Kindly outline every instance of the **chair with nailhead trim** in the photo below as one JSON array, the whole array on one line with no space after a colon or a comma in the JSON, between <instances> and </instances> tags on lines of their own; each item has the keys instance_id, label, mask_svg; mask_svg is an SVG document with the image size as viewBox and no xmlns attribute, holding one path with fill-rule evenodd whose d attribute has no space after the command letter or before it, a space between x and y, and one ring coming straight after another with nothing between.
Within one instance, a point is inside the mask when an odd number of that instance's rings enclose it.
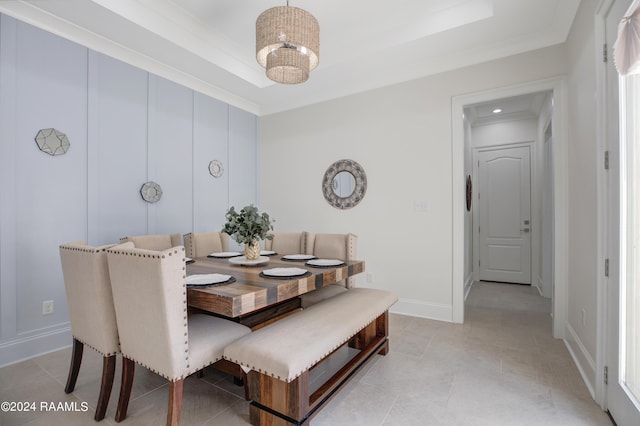
<instances>
[{"instance_id":1,"label":"chair with nailhead trim","mask_svg":"<svg viewBox=\"0 0 640 426\"><path fill-rule=\"evenodd\" d=\"M74 390L82 359L84 345L91 347L103 356L103 370L99 396L94 417L97 422L105 417L114 379L116 362L116 354L120 352L119 340L107 262L107 255L105 250L112 246L93 247L85 245L83 240L70 243L62 244L59 248L62 269L67 297L73 342L71 362L65 392L70 394Z\"/></svg>"},{"instance_id":2,"label":"chair with nailhead trim","mask_svg":"<svg viewBox=\"0 0 640 426\"><path fill-rule=\"evenodd\" d=\"M303 254L305 253L306 232L296 232L275 231L268 233L273 237L270 239L265 239L265 250L272 250L276 252L280 255Z\"/></svg>"},{"instance_id":3,"label":"chair with nailhead trim","mask_svg":"<svg viewBox=\"0 0 640 426\"><path fill-rule=\"evenodd\" d=\"M182 245L181 237L182 239L181 233L176 233L172 234L143 235L133 236L125 236L120 238L120 243L133 242L135 247L150 250L163 250Z\"/></svg>"},{"instance_id":4,"label":"chair with nailhead trim","mask_svg":"<svg viewBox=\"0 0 640 426\"><path fill-rule=\"evenodd\" d=\"M356 259L357 240L357 236L351 233L345 234L313 233L306 233L306 253L320 258L333 259L347 261ZM347 279L301 295L301 305L303 309L321 301L328 299L349 289L355 287L356 281L356 277L351 276Z\"/></svg>"},{"instance_id":5,"label":"chair with nailhead trim","mask_svg":"<svg viewBox=\"0 0 640 426\"><path fill-rule=\"evenodd\" d=\"M186 256L190 258L203 257L215 252L223 252L228 251L229 243L229 235L222 232L202 232L198 233L190 233L183 235Z\"/></svg>"},{"instance_id":6,"label":"chair with nailhead trim","mask_svg":"<svg viewBox=\"0 0 640 426\"><path fill-rule=\"evenodd\" d=\"M230 343L251 332L249 328L235 322L204 314L187 315L185 250L182 245L161 251L155 251L136 248L130 242L113 247L107 251L108 262L123 360L122 381L115 421L120 422L126 417L133 381L135 362L169 380L169 396L167 418L167 425L175 425L179 423L182 404L183 380L188 376L223 358L223 350Z\"/></svg>"}]
</instances>

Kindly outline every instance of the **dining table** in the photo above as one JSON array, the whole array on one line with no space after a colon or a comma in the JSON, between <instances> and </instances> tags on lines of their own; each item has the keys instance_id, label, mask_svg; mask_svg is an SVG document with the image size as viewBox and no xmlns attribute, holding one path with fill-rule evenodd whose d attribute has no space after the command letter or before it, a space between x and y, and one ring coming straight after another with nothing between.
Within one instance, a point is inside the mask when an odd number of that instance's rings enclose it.
<instances>
[{"instance_id":1,"label":"dining table","mask_svg":"<svg viewBox=\"0 0 640 426\"><path fill-rule=\"evenodd\" d=\"M278 316L300 308L300 295L314 291L325 286L340 282L365 270L365 262L360 260L345 261L339 265L327 266L316 266L308 264L309 259L289 260L282 256L275 254L261 257L261 262L251 265L241 264L236 257L224 258L208 256L194 259L186 265L187 276L198 274L219 274L231 276L229 281L221 284L211 285L187 286L187 304L191 310L198 310L236 321L251 327L264 323ZM285 270L296 267L298 274L294 276L269 276L270 272Z\"/></svg>"}]
</instances>

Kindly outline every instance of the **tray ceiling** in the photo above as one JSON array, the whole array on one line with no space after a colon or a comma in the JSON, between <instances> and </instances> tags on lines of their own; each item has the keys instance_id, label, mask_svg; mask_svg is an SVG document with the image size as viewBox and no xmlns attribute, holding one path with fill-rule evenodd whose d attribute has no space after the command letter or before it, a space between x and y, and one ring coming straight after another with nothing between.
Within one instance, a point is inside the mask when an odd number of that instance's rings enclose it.
<instances>
[{"instance_id":1,"label":"tray ceiling","mask_svg":"<svg viewBox=\"0 0 640 426\"><path fill-rule=\"evenodd\" d=\"M321 33L320 64L305 84L289 86L276 84L267 79L255 59L255 20L261 12L271 7L285 5L286 1L262 0L0 0L1 12L222 100L260 115L283 111L474 64L565 42L580 0L398 0L390 1L368 0L291 0L290 5L306 9L318 19Z\"/></svg>"}]
</instances>

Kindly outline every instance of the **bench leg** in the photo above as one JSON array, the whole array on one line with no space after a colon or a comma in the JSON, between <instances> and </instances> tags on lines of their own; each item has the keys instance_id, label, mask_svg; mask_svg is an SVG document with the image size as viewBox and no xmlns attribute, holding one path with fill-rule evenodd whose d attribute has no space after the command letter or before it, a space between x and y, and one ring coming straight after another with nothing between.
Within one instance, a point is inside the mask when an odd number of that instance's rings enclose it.
<instances>
[{"instance_id":1,"label":"bench leg","mask_svg":"<svg viewBox=\"0 0 640 426\"><path fill-rule=\"evenodd\" d=\"M381 349L378 353L379 355L386 356L389 351L389 341L387 340Z\"/></svg>"},{"instance_id":2,"label":"bench leg","mask_svg":"<svg viewBox=\"0 0 640 426\"><path fill-rule=\"evenodd\" d=\"M288 425L301 425L308 424L309 420L305 418L309 410L309 373L305 372L292 382L288 383L251 370L247 375L247 379L249 386L249 395L252 402L250 406L250 423L255 426Z\"/></svg>"},{"instance_id":3,"label":"bench leg","mask_svg":"<svg viewBox=\"0 0 640 426\"><path fill-rule=\"evenodd\" d=\"M292 421L288 421L277 415L272 414L252 404L249 408L250 408L250 421L251 425L256 426L289 426L293 425L300 426L310 426L310 419L306 419L302 422L298 422L292 419Z\"/></svg>"},{"instance_id":4,"label":"bench leg","mask_svg":"<svg viewBox=\"0 0 640 426\"><path fill-rule=\"evenodd\" d=\"M388 310L386 312L377 317L374 321L360 331L357 335L353 337L349 343L350 347L361 350L367 347L374 340L381 337L388 337L389 331ZM377 354L386 355L389 350L388 339L384 345Z\"/></svg>"}]
</instances>

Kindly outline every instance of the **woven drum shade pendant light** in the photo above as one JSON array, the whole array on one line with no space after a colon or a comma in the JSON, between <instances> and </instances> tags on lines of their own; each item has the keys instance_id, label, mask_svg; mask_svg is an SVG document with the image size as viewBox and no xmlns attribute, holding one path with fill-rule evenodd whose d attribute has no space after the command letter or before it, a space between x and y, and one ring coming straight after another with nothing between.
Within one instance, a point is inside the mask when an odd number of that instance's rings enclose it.
<instances>
[{"instance_id":1,"label":"woven drum shade pendant light","mask_svg":"<svg viewBox=\"0 0 640 426\"><path fill-rule=\"evenodd\" d=\"M309 13L302 9L288 6L288 0L286 5L265 10L256 20L256 58L259 64L266 68L266 74L268 78L276 82L286 84L296 84L305 82L309 77L309 72L316 68L319 62L319 25L316 19Z\"/></svg>"}]
</instances>

